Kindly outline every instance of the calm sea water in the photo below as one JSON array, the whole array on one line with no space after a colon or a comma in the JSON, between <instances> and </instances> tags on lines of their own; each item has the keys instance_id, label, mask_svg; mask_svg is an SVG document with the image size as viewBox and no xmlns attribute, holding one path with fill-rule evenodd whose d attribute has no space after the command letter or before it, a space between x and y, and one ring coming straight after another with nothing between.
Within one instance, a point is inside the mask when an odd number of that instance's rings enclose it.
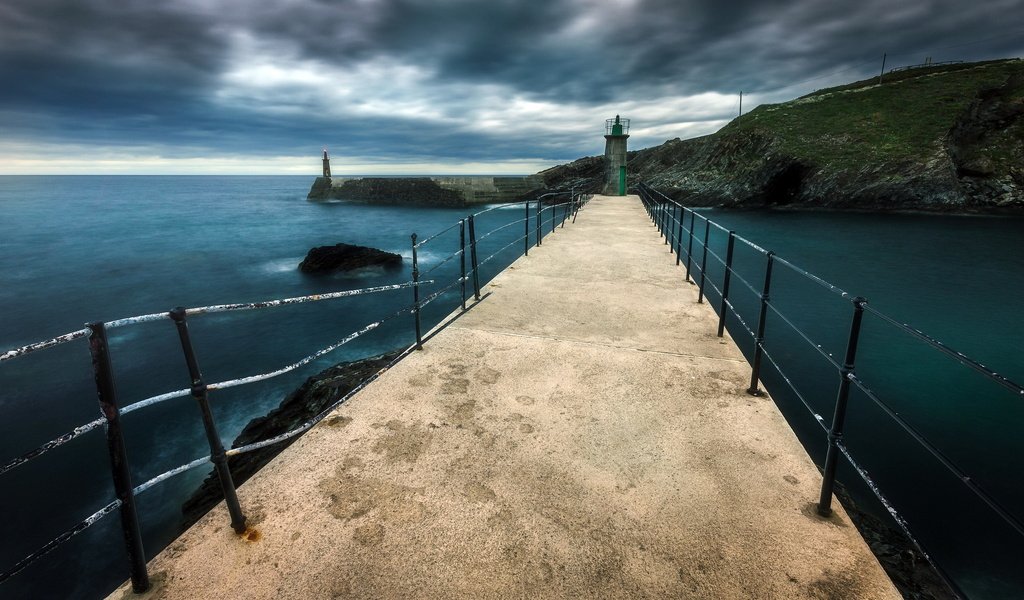
<instances>
[{"instance_id":1,"label":"calm sea water","mask_svg":"<svg viewBox=\"0 0 1024 600\"><path fill-rule=\"evenodd\" d=\"M1020 340L1024 338L1024 243L1022 218L789 212L732 212L709 210L706 216L851 294L867 298L871 306L898 321L925 332L1014 381L1024 382ZM870 313L865 314L856 361L856 374L879 399L1012 514L1024 518L1024 487L1019 459L1024 453L1024 399ZM918 539L970 598L1024 597L1024 537L1014 531L866 394L852 387L844 440L856 459L905 518ZM831 424L840 376L824 354L837 363L843 362L853 311L852 302L777 262L772 275L765 341L767 356L761 378L817 464L823 464L827 438L803 402ZM749 359L754 351L753 335L767 258L746 245L737 242L734 261L743 281L733 280L729 295L747 325L730 315L729 330ZM865 509L881 516L885 511L842 458L839 475ZM726 257L727 233L711 227L709 246L718 257ZM723 267L708 253L708 277L721 289ZM721 296L708 284L709 301L718 308ZM703 252L695 246L694 261L700 263Z\"/></svg>"},{"instance_id":2,"label":"calm sea water","mask_svg":"<svg viewBox=\"0 0 1024 600\"><path fill-rule=\"evenodd\" d=\"M467 214L465 209L378 207L358 204L306 202L310 177L93 177L0 177L0 347L8 349L81 328L84 323L169 310L175 307L264 300L410 281L412 232L424 238L447 228ZM214 382L271 371L294 362L368 324L393 315L413 302L411 289L363 297L190 319L190 329L205 379ZM5 569L114 499L102 431L97 430L1 476L0 565ZM5 461L99 416L86 340L65 345L0 365L0 459ZM126 579L125 558L116 515L109 516L0 587L0 597L98 597ZM299 370L268 381L211 394L212 407L223 439L228 445L250 419L268 412L310 375L332 364L411 345L413 317L403 315ZM188 396L130 414L122 418L135 485L209 453L196 404ZM188 386L189 380L173 323L164 321L109 331L120 405ZM147 551L151 557L179 532L181 505L210 469L198 468L148 490L138 500ZM404 255L403 269L363 271L319 278L300 274L296 267L310 247L341 242L368 245ZM481 267L483 283L521 254L522 224L483 234L522 217L522 208L494 210L477 218L481 260L513 243ZM440 262L460 246L457 226L420 249L422 278L439 282L423 286L424 297L453 282L460 261ZM425 329L452 310L461 296L457 286L424 309Z\"/></svg>"},{"instance_id":3,"label":"calm sea water","mask_svg":"<svg viewBox=\"0 0 1024 600\"><path fill-rule=\"evenodd\" d=\"M253 301L408 281L411 268L315 278L298 274L296 266L310 246L348 241L410 255L409 234L431 235L464 216L465 210L306 203L309 177L0 177L0 347L5 349L80 328L82 323L214 303ZM1024 287L1022 219L711 211L711 217L849 291L868 297L874 307L924 330L1018 381L1024 378L1018 343L1024 331L1018 312ZM857 371L882 396L1018 515L1024 513L1024 488L1020 476L1022 401L868 316ZM847 440L852 450L907 516L910 524L965 589L979 597L1023 596L1021 540L1001 525L863 396L852 396ZM279 368L409 304L412 292L405 290L370 297L192 319L190 326L206 380L219 381ZM2 476L0 569L8 566L110 501L112 494L102 433L96 431ZM0 365L0 460L21 453L98 416L87 346L82 340ZM112 515L0 587L0 597L98 597L127 577L117 518ZM139 482L208 453L194 401L183 397L124 417L134 481ZM166 321L111 331L112 355L122 405L187 385L188 377L172 323ZM411 344L411 317L402 316L298 372L211 396L223 439L229 443L251 417L266 413L307 376L331 364ZM777 266L772 298L786 316L834 356L841 357L851 310L849 303ZM772 313L768 322L767 348L816 410L829 419L839 375ZM199 468L146 491L138 500L148 554L153 555L178 533L181 503L208 472ZM819 460L825 437L779 377L768 367L762 377L813 456ZM513 244L482 268L484 281L520 255L520 225L507 227L481 241L481 257ZM456 228L426 247L420 255L426 272L459 246ZM762 257L738 246L736 267L755 288L761 288ZM756 315L757 298L735 281L732 296L749 324ZM480 233L521 218L520 209L488 212L478 223ZM427 308L426 320L433 323L458 303L457 288ZM459 266L452 260L426 276L447 284ZM729 327L747 353L752 345L736 319ZM711 247L724 257L724 237L712 230ZM708 271L719 282L721 270L711 259Z\"/></svg>"}]
</instances>

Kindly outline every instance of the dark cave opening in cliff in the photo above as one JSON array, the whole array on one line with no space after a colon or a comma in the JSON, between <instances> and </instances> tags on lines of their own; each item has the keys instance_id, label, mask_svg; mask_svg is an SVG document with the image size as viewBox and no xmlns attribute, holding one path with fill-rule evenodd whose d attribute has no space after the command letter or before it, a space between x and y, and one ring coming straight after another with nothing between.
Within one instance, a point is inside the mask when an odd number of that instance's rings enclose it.
<instances>
[{"instance_id":1,"label":"dark cave opening in cliff","mask_svg":"<svg viewBox=\"0 0 1024 600\"><path fill-rule=\"evenodd\" d=\"M764 186L763 196L765 204L769 206L780 206L787 205L795 201L801 189L807 170L804 164L794 162L787 165L776 173Z\"/></svg>"}]
</instances>

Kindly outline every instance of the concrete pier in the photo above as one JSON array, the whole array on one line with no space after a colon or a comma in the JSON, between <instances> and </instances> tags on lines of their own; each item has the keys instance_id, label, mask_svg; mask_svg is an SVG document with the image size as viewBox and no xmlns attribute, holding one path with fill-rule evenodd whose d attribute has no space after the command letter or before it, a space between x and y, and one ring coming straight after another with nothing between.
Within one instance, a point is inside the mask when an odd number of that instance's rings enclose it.
<instances>
[{"instance_id":1,"label":"concrete pier","mask_svg":"<svg viewBox=\"0 0 1024 600\"><path fill-rule=\"evenodd\" d=\"M716 338L716 316L687 282L635 196L595 198L571 224L553 234L486 286L484 298L274 460L238 491L254 529L242 538L232 532L223 503L149 563L155 588L141 597L123 587L111 597L202 598L900 598L841 507L826 521L813 512L821 477L770 398L746 395L750 369L729 337Z\"/></svg>"}]
</instances>

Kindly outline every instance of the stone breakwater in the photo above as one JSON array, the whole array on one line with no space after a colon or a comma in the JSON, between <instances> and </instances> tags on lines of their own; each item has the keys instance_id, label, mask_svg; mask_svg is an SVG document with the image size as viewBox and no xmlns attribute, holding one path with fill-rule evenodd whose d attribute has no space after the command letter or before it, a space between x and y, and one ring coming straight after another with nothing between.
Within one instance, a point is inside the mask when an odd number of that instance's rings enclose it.
<instances>
[{"instance_id":1,"label":"stone breakwater","mask_svg":"<svg viewBox=\"0 0 1024 600\"><path fill-rule=\"evenodd\" d=\"M342 200L380 204L393 204L455 207L516 201L529 197L544 189L544 178L537 175L524 176L467 176L338 178L317 177L306 198L311 201Z\"/></svg>"}]
</instances>

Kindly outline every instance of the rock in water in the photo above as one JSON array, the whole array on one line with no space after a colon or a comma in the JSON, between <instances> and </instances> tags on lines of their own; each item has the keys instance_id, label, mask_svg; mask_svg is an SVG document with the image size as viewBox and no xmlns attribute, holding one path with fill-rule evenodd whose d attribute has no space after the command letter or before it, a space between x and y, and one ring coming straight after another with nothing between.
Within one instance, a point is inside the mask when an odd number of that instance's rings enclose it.
<instances>
[{"instance_id":1,"label":"rock in water","mask_svg":"<svg viewBox=\"0 0 1024 600\"><path fill-rule=\"evenodd\" d=\"M368 247L348 244L340 243L332 246L321 246L312 248L304 259L299 265L299 270L305 273L324 273L336 271L346 271L371 266L400 267L403 259L400 255Z\"/></svg>"},{"instance_id":2,"label":"rock in water","mask_svg":"<svg viewBox=\"0 0 1024 600\"><path fill-rule=\"evenodd\" d=\"M385 354L351 362L341 363L310 377L296 390L287 396L278 407L265 416L256 418L249 422L232 444L234 448L265 440L293 430L320 413L343 397L364 381L386 368L402 353L400 349ZM257 450L228 457L228 465L235 485L239 486L298 438L296 437ZM182 531L188 528L224 498L215 473L211 473L196 491L182 506ZM331 416L327 420L327 424L344 423L344 417Z\"/></svg>"}]
</instances>

